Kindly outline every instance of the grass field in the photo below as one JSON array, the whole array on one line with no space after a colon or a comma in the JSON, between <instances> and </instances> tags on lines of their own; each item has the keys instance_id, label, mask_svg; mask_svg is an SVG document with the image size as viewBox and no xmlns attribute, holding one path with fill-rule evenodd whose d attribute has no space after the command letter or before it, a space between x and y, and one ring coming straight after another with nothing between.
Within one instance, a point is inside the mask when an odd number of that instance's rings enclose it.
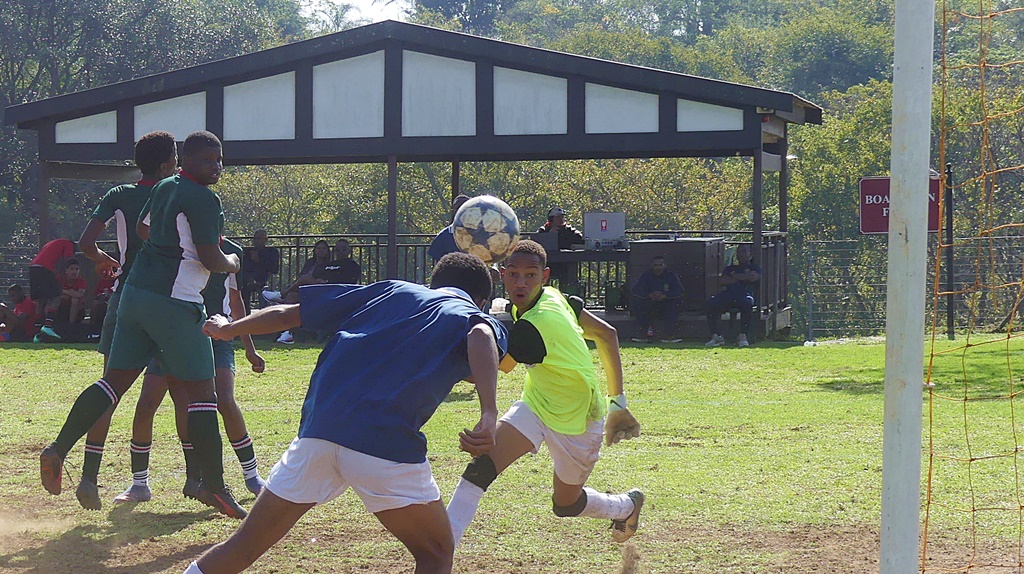
<instances>
[{"instance_id":1,"label":"grass field","mask_svg":"<svg viewBox=\"0 0 1024 574\"><path fill-rule=\"evenodd\" d=\"M561 573L746 573L877 572L883 406L884 342L873 340L807 346L767 342L748 349L709 349L693 344L622 349L630 406L643 425L641 438L606 448L588 485L613 492L639 486L648 494L640 531L625 548L612 543L605 521L554 518L550 510L551 463L545 451L520 461L494 483L456 554L456 572ZM0 346L0 429L0 459L6 472L0 474L0 573L177 573L208 546L227 537L238 524L180 496L184 468L175 436L169 400L158 413L152 460L153 501L130 508L108 502L130 482L128 447L131 411L139 389L131 389L115 419L100 476L103 511L82 511L73 494L82 460L82 442L69 454L64 494L53 498L39 486L38 451L57 434L74 398L100 375L100 356L85 346ZM251 572L412 572L411 559L350 493L309 513L290 535L253 566ZM933 378L944 392L964 394L964 378L985 400L969 403L969 427L964 426L964 403L942 400L929 436L926 404L924 465L928 465L928 437L953 452L969 437L973 455L1015 448L1007 444L1009 401L1000 400L1022 346L1013 340L969 355L939 356ZM295 434L306 384L319 349L262 344L269 369L259 376L240 368L237 392L265 475ZM929 564L960 560L975 547L997 559L1019 543L1019 510L984 514L959 512L973 500L961 490L967 469L950 461L936 473L937 494L963 493L932 513ZM468 460L457 448L457 430L475 422L477 403L471 386L461 383L427 426L431 464L446 500ZM1016 500L1015 457L990 465L975 464L969 477L979 500ZM519 369L499 380L499 409L505 409L520 393L523 373ZM226 479L244 493L236 458L225 450ZM963 537L973 531L980 537L976 547Z\"/></svg>"}]
</instances>

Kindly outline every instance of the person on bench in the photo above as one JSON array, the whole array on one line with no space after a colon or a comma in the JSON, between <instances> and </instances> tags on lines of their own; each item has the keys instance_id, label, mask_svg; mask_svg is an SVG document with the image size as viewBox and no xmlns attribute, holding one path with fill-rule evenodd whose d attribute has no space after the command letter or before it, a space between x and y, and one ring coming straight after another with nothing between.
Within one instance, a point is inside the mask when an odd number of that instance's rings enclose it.
<instances>
[{"instance_id":1,"label":"person on bench","mask_svg":"<svg viewBox=\"0 0 1024 574\"><path fill-rule=\"evenodd\" d=\"M721 274L723 290L706 301L706 314L709 330L712 336L705 346L716 347L725 344L725 339L721 334L719 326L721 314L735 307L739 309L741 318L741 330L737 338L737 346L746 347L750 344L747 335L751 326L754 303L753 288L761 276L761 268L752 262L752 246L741 243L736 250L737 263L725 267Z\"/></svg>"},{"instance_id":2,"label":"person on bench","mask_svg":"<svg viewBox=\"0 0 1024 574\"><path fill-rule=\"evenodd\" d=\"M677 321L680 301L685 291L676 273L666 269L665 258L660 254L653 258L651 268L642 273L631 290L632 299L637 318L637 334L631 341L653 343L655 336L654 322L661 322L664 326L661 333L661 343L676 343L681 342L677 329Z\"/></svg>"}]
</instances>

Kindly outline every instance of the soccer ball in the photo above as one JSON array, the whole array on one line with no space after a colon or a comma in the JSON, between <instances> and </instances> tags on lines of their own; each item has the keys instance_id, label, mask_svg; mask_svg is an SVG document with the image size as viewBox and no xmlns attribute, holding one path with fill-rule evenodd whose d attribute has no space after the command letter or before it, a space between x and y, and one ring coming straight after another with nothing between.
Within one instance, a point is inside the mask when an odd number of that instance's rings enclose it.
<instances>
[{"instance_id":1,"label":"soccer ball","mask_svg":"<svg viewBox=\"0 0 1024 574\"><path fill-rule=\"evenodd\" d=\"M472 198L463 204L456 213L453 224L454 240L461 251L477 256L488 264L497 263L505 259L510 253L519 239L520 233L519 221L514 211L502 200L490 195L483 195Z\"/></svg>"}]
</instances>

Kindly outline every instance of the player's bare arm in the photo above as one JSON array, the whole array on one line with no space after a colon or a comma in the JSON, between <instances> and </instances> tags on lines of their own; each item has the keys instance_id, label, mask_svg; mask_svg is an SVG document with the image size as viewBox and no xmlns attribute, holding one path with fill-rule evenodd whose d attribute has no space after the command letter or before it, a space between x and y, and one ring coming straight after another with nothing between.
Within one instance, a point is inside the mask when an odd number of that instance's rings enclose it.
<instances>
[{"instance_id":1,"label":"player's bare arm","mask_svg":"<svg viewBox=\"0 0 1024 574\"><path fill-rule=\"evenodd\" d=\"M230 340L237 336L245 334L253 335L274 333L295 328L301 326L300 304L284 304L261 309L234 322L229 322L224 316L216 315L207 320L203 328L203 332L212 338L220 340Z\"/></svg>"},{"instance_id":2,"label":"player's bare arm","mask_svg":"<svg viewBox=\"0 0 1024 574\"><path fill-rule=\"evenodd\" d=\"M579 322L584 331L584 338L595 341L607 381L609 402L605 426L605 444L610 445L622 440L638 437L640 433L640 424L627 408L626 398L623 389L622 367L616 329L585 309L580 313Z\"/></svg>"},{"instance_id":3,"label":"player's bare arm","mask_svg":"<svg viewBox=\"0 0 1024 574\"><path fill-rule=\"evenodd\" d=\"M579 323L583 330L584 338L595 342L606 377L609 396L616 396L623 393L623 381L622 368L617 331L614 327L584 308L579 315Z\"/></svg>"},{"instance_id":4,"label":"player's bare arm","mask_svg":"<svg viewBox=\"0 0 1024 574\"><path fill-rule=\"evenodd\" d=\"M493 332L489 326L479 323L472 327L467 337L467 350L472 380L476 386L480 403L481 415L479 421L473 430L465 429L460 433L460 448L475 457L487 453L495 444L495 429L497 420L496 391L498 363L498 352Z\"/></svg>"},{"instance_id":5,"label":"player's bare arm","mask_svg":"<svg viewBox=\"0 0 1024 574\"><path fill-rule=\"evenodd\" d=\"M214 244L212 245L196 245L196 251L201 263L211 272L228 273L237 273L240 269L240 261L236 254L224 254L218 245Z\"/></svg>"},{"instance_id":6,"label":"player's bare arm","mask_svg":"<svg viewBox=\"0 0 1024 574\"><path fill-rule=\"evenodd\" d=\"M120 266L119 262L104 251L100 250L96 244L98 238L105 228L105 223L97 219L91 218L80 238L78 244L80 251L88 258L96 263L96 270L98 274L107 277L115 277L116 271Z\"/></svg>"},{"instance_id":7,"label":"player's bare arm","mask_svg":"<svg viewBox=\"0 0 1024 574\"><path fill-rule=\"evenodd\" d=\"M260 373L264 372L266 364L264 359L257 351L252 340L251 334L244 334L241 337L246 354L246 358L250 362L253 372ZM247 316L244 304L239 290L233 288L229 290L229 306L231 311L232 321L237 321L242 319Z\"/></svg>"}]
</instances>

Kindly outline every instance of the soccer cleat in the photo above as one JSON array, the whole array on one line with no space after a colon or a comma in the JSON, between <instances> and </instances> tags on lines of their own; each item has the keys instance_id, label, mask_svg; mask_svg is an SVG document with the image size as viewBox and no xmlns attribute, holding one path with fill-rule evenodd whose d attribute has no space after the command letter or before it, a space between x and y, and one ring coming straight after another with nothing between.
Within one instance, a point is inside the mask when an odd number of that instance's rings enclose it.
<instances>
[{"instance_id":1,"label":"soccer cleat","mask_svg":"<svg viewBox=\"0 0 1024 574\"><path fill-rule=\"evenodd\" d=\"M663 343L671 344L683 342L681 338L667 338L665 339L661 339L660 342Z\"/></svg>"},{"instance_id":2,"label":"soccer cleat","mask_svg":"<svg viewBox=\"0 0 1024 574\"><path fill-rule=\"evenodd\" d=\"M61 337L50 327L45 325L40 328L40 335L43 335L51 341L60 341Z\"/></svg>"},{"instance_id":3,"label":"soccer cleat","mask_svg":"<svg viewBox=\"0 0 1024 574\"><path fill-rule=\"evenodd\" d=\"M45 489L50 493L54 495L60 495L62 488L62 472L63 458L58 452L54 443L52 443L44 448L40 455L41 482Z\"/></svg>"},{"instance_id":4,"label":"soccer cleat","mask_svg":"<svg viewBox=\"0 0 1024 574\"><path fill-rule=\"evenodd\" d=\"M704 345L707 347L717 347L722 345L726 342L723 336L716 334L714 334L710 340Z\"/></svg>"},{"instance_id":5,"label":"soccer cleat","mask_svg":"<svg viewBox=\"0 0 1024 574\"><path fill-rule=\"evenodd\" d=\"M114 503L131 503L146 502L152 499L151 488L147 485L139 485L133 484L118 496L114 498Z\"/></svg>"},{"instance_id":6,"label":"soccer cleat","mask_svg":"<svg viewBox=\"0 0 1024 574\"><path fill-rule=\"evenodd\" d=\"M102 503L98 491L98 486L94 479L83 476L76 490L76 496L82 508L90 510L102 510Z\"/></svg>"},{"instance_id":7,"label":"soccer cleat","mask_svg":"<svg viewBox=\"0 0 1024 574\"><path fill-rule=\"evenodd\" d=\"M281 291L268 290L264 290L262 293L263 298L269 302L278 304L283 303L283 299Z\"/></svg>"},{"instance_id":8,"label":"soccer cleat","mask_svg":"<svg viewBox=\"0 0 1024 574\"><path fill-rule=\"evenodd\" d=\"M187 478L184 484L182 491L183 497L195 500L199 500L198 493L200 486L200 481L197 479Z\"/></svg>"},{"instance_id":9,"label":"soccer cleat","mask_svg":"<svg viewBox=\"0 0 1024 574\"><path fill-rule=\"evenodd\" d=\"M751 346L745 334L740 333L737 338L737 345L740 347L746 347Z\"/></svg>"},{"instance_id":10,"label":"soccer cleat","mask_svg":"<svg viewBox=\"0 0 1024 574\"><path fill-rule=\"evenodd\" d=\"M288 344L294 344L294 338L290 331L283 331L276 341L279 343Z\"/></svg>"},{"instance_id":11,"label":"soccer cleat","mask_svg":"<svg viewBox=\"0 0 1024 574\"><path fill-rule=\"evenodd\" d=\"M238 519L242 519L246 517L247 513L237 502L229 489L226 485L221 491L213 491L200 483L197 493L196 499L202 503L215 509L229 517Z\"/></svg>"},{"instance_id":12,"label":"soccer cleat","mask_svg":"<svg viewBox=\"0 0 1024 574\"><path fill-rule=\"evenodd\" d=\"M634 505L634 510L625 520L612 520L611 528L613 541L621 543L625 542L635 534L639 526L639 516L645 501L645 496L643 492L638 489L632 489L626 493L632 501Z\"/></svg>"},{"instance_id":13,"label":"soccer cleat","mask_svg":"<svg viewBox=\"0 0 1024 574\"><path fill-rule=\"evenodd\" d=\"M267 485L263 478L258 475L247 479L245 479L245 486L247 490L255 496L258 496L263 489Z\"/></svg>"}]
</instances>

